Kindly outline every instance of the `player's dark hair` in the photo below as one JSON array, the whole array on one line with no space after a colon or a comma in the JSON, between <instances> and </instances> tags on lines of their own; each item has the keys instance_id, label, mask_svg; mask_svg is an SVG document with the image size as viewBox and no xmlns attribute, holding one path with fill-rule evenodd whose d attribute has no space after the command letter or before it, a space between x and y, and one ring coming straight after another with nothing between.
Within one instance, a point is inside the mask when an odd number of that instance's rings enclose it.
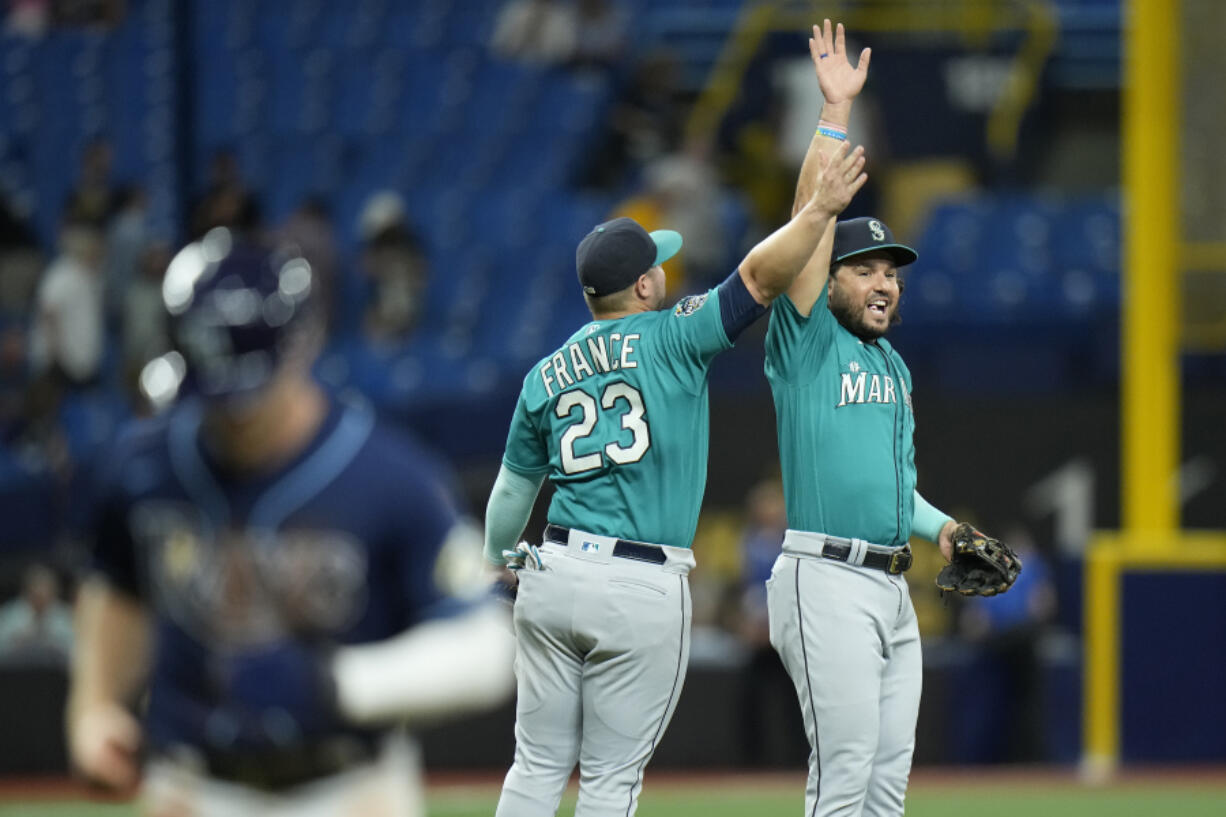
<instances>
[{"instance_id":1,"label":"player's dark hair","mask_svg":"<svg viewBox=\"0 0 1226 817\"><path fill-rule=\"evenodd\" d=\"M601 296L591 296L584 293L583 296L588 307L594 316L603 315L620 311L626 306L628 300L633 296L629 295L633 291L634 284L624 289Z\"/></svg>"}]
</instances>

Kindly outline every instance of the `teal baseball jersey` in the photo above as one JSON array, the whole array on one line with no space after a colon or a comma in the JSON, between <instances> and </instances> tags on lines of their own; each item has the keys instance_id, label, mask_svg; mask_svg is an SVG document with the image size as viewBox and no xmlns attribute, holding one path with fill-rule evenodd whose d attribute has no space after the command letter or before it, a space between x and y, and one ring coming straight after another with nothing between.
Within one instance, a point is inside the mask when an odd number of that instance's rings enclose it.
<instances>
[{"instance_id":1,"label":"teal baseball jersey","mask_svg":"<svg viewBox=\"0 0 1226 817\"><path fill-rule=\"evenodd\" d=\"M526 375L510 428L503 464L512 471L529 476L547 474L556 487L547 517L551 523L615 537L681 547L691 546L706 482L709 434L707 374L714 355L732 345L721 320L718 292L713 290L703 295L686 296L674 308L587 323L554 353L541 360Z\"/></svg>"},{"instance_id":2,"label":"teal baseball jersey","mask_svg":"<svg viewBox=\"0 0 1226 817\"><path fill-rule=\"evenodd\" d=\"M864 342L841 325L828 307L825 289L806 319L786 295L776 299L767 332L765 369L774 399L789 528L863 540L882 545L903 545L909 540L916 480L913 437L914 427L910 373L900 356L886 340Z\"/></svg>"}]
</instances>

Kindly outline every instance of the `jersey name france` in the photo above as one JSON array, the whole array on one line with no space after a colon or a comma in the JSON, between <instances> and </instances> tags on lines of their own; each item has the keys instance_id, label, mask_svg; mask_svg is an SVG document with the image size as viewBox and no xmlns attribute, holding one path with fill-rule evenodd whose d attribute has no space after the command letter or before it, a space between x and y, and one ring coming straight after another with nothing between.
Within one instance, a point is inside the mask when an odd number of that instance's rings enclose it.
<instances>
[{"instance_id":1,"label":"jersey name france","mask_svg":"<svg viewBox=\"0 0 1226 817\"><path fill-rule=\"evenodd\" d=\"M526 375L511 424L503 463L509 470L529 476L548 475L556 488L547 516L551 523L614 537L682 547L691 546L707 476L709 423L707 379L713 356L732 345L722 323L717 289L702 295L685 297L673 308L587 323L554 353L541 360Z\"/></svg>"},{"instance_id":2,"label":"jersey name france","mask_svg":"<svg viewBox=\"0 0 1226 817\"><path fill-rule=\"evenodd\" d=\"M911 395L911 375L900 356L887 341L864 342L843 327L829 310L824 289L807 319L786 295L776 300L767 333L765 368L775 403L778 438L789 528L863 540L882 545L901 546L909 540L916 480L913 434L915 426Z\"/></svg>"},{"instance_id":3,"label":"jersey name france","mask_svg":"<svg viewBox=\"0 0 1226 817\"><path fill-rule=\"evenodd\" d=\"M340 645L384 640L426 619L453 614L464 608L440 579L457 548L458 514L448 471L410 438L381 427L365 409L334 404L309 446L285 466L254 474L229 473L214 462L200 439L200 405L189 402L124 434L108 458L95 503L93 568L113 587L137 599L150 611L157 635L145 724L154 751L180 745L208 747L211 739L201 715L226 702L218 675L228 654L291 642Z\"/></svg>"}]
</instances>

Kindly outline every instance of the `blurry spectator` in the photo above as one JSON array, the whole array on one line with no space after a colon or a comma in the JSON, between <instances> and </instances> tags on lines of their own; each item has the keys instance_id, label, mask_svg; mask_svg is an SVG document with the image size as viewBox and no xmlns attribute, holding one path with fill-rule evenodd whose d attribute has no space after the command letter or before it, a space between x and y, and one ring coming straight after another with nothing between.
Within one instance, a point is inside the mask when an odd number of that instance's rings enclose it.
<instances>
[{"instance_id":1,"label":"blurry spectator","mask_svg":"<svg viewBox=\"0 0 1226 817\"><path fill-rule=\"evenodd\" d=\"M365 313L363 331L367 339L379 345L404 341L417 325L422 309L422 301L428 273L427 260L419 239L408 223L403 199L392 191L382 191L369 198L360 214L358 227L362 245L363 267L372 284L372 291Z\"/></svg>"},{"instance_id":2,"label":"blurry spectator","mask_svg":"<svg viewBox=\"0 0 1226 817\"><path fill-rule=\"evenodd\" d=\"M204 193L192 209L190 236L192 240L198 240L213 227L224 226L249 236L258 230L260 219L259 209L254 197L243 181L237 157L233 151L224 148L214 154L210 167L209 183Z\"/></svg>"},{"instance_id":3,"label":"blurry spectator","mask_svg":"<svg viewBox=\"0 0 1226 817\"><path fill-rule=\"evenodd\" d=\"M7 654L38 654L52 652L66 658L71 651L73 641L72 610L61 598L59 581L54 571L45 565L35 564L28 568L24 576L22 595L0 607L0 652Z\"/></svg>"},{"instance_id":4,"label":"blurry spectator","mask_svg":"<svg viewBox=\"0 0 1226 817\"><path fill-rule=\"evenodd\" d=\"M1004 527L1002 539L1016 549L1025 567L1009 592L989 598L969 598L962 606L959 618L960 634L978 651L976 666L982 681L972 685L978 694L962 701L967 707L962 726L970 731L966 738L970 756L985 762L1033 762L1045 759L1043 724L1042 667L1039 652L1040 640L1055 616L1056 600L1050 567L1023 526L1017 523ZM978 705L978 717L969 708Z\"/></svg>"},{"instance_id":5,"label":"blurry spectator","mask_svg":"<svg viewBox=\"0 0 1226 817\"><path fill-rule=\"evenodd\" d=\"M148 219L148 199L145 189L138 187L130 187L120 191L117 197L118 207L107 233L104 279L105 304L109 325L113 328L118 325L123 315L127 290L138 273L138 269L150 239Z\"/></svg>"},{"instance_id":6,"label":"blurry spectator","mask_svg":"<svg viewBox=\"0 0 1226 817\"><path fill-rule=\"evenodd\" d=\"M69 219L61 229L59 254L47 269L37 289L29 350L32 373L36 376L50 374L73 385L88 385L98 377L104 352L102 259L103 243L101 233L91 223Z\"/></svg>"},{"instance_id":7,"label":"blurry spectator","mask_svg":"<svg viewBox=\"0 0 1226 817\"><path fill-rule=\"evenodd\" d=\"M610 0L578 0L576 9L577 21L576 28L577 38L571 62L578 67L612 68L620 61L625 48L626 18L625 9Z\"/></svg>"},{"instance_id":8,"label":"blurry spectator","mask_svg":"<svg viewBox=\"0 0 1226 817\"><path fill-rule=\"evenodd\" d=\"M773 724L778 724L784 735L783 745L788 759L797 761L807 756L807 741L800 723L794 716L796 697L793 684L769 640L769 626L765 583L782 548L783 537L787 527L786 508L782 485L777 477L757 483L747 496L747 522L741 545L743 562L741 607L738 636L747 649L748 657L742 671L737 725L742 764L753 766L765 765L771 760L766 753Z\"/></svg>"},{"instance_id":9,"label":"blurry spectator","mask_svg":"<svg viewBox=\"0 0 1226 817\"><path fill-rule=\"evenodd\" d=\"M31 229L5 198L0 198L0 319L25 319L37 282L46 264Z\"/></svg>"},{"instance_id":10,"label":"blurry spectator","mask_svg":"<svg viewBox=\"0 0 1226 817\"><path fill-rule=\"evenodd\" d=\"M685 254L668 261L669 289L677 293L703 288L729 273L723 268L729 253L729 237L724 233L720 211L721 193L716 173L701 151L697 149L682 153L674 153L656 159L643 171L643 191L624 201L613 213L613 217L626 216L633 218L649 230L672 229L681 233L685 242Z\"/></svg>"},{"instance_id":11,"label":"blurry spectator","mask_svg":"<svg viewBox=\"0 0 1226 817\"><path fill-rule=\"evenodd\" d=\"M681 66L675 54L667 49L656 49L645 56L634 68L626 87L608 115L605 143L596 153L587 173L587 183L606 188L621 186L627 173L678 149L680 145L687 105L681 82Z\"/></svg>"},{"instance_id":12,"label":"blurry spectator","mask_svg":"<svg viewBox=\"0 0 1226 817\"><path fill-rule=\"evenodd\" d=\"M136 394L136 383L142 368L152 359L170 350L171 346L166 310L162 294L162 283L171 258L171 248L166 242L154 241L147 244L138 261L137 272L123 294L121 329L124 380L126 385Z\"/></svg>"},{"instance_id":13,"label":"blurry spectator","mask_svg":"<svg viewBox=\"0 0 1226 817\"><path fill-rule=\"evenodd\" d=\"M491 49L501 57L535 62L558 63L566 61L574 55L578 38L577 21L574 8L559 0L513 0L502 9L496 22L491 40Z\"/></svg>"},{"instance_id":14,"label":"blurry spectator","mask_svg":"<svg viewBox=\"0 0 1226 817\"><path fill-rule=\"evenodd\" d=\"M6 250L21 247L33 246L36 242L33 233L26 221L18 213L7 197L0 197L0 249Z\"/></svg>"},{"instance_id":15,"label":"blurry spectator","mask_svg":"<svg viewBox=\"0 0 1226 817\"><path fill-rule=\"evenodd\" d=\"M293 244L311 265L314 275L318 308L325 317L329 328L333 327L337 281L338 253L332 217L326 200L320 196L308 196L275 232L276 243Z\"/></svg>"},{"instance_id":16,"label":"blurry spectator","mask_svg":"<svg viewBox=\"0 0 1226 817\"><path fill-rule=\"evenodd\" d=\"M122 21L125 10L125 0L54 0L52 5L54 13L54 21L57 25L72 26L110 26Z\"/></svg>"},{"instance_id":17,"label":"blurry spectator","mask_svg":"<svg viewBox=\"0 0 1226 817\"><path fill-rule=\"evenodd\" d=\"M110 142L103 138L95 138L87 144L82 154L79 175L75 189L68 195L67 214L70 220L93 226L98 229L104 229L115 211L118 200L118 193L111 181L113 154Z\"/></svg>"},{"instance_id":18,"label":"blurry spectator","mask_svg":"<svg viewBox=\"0 0 1226 817\"><path fill-rule=\"evenodd\" d=\"M20 324L8 323L0 327L0 458L7 455L19 462L22 473L51 474L67 480L71 468L66 437L59 421L59 409L64 384L49 375L32 380L29 372L27 346L24 329Z\"/></svg>"},{"instance_id":19,"label":"blurry spectator","mask_svg":"<svg viewBox=\"0 0 1226 817\"><path fill-rule=\"evenodd\" d=\"M26 347L24 334L19 324L5 324L0 327L0 440L9 441L20 429L27 396L26 392L28 379L26 360Z\"/></svg>"},{"instance_id":20,"label":"blurry spectator","mask_svg":"<svg viewBox=\"0 0 1226 817\"><path fill-rule=\"evenodd\" d=\"M9 10L6 20L6 30L21 36L32 38L39 38L45 33L48 27L51 15L51 0L9 0L8 6Z\"/></svg>"}]
</instances>

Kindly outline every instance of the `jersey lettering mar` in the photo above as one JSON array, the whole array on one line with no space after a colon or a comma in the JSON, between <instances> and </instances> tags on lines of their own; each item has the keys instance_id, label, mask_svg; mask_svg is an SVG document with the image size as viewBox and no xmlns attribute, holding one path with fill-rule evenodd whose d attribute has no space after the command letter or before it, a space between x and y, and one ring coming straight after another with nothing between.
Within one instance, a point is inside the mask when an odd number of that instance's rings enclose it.
<instances>
[{"instance_id":1,"label":"jersey lettering mar","mask_svg":"<svg viewBox=\"0 0 1226 817\"><path fill-rule=\"evenodd\" d=\"M546 473L556 488L547 517L553 523L616 537L684 547L691 545L706 480L709 425L707 387L708 368L716 354L731 346L721 320L719 302L708 294L683 298L674 308L586 324L558 349L535 365L526 376L510 428L504 463L509 470L534 477Z\"/></svg>"},{"instance_id":2,"label":"jersey lettering mar","mask_svg":"<svg viewBox=\"0 0 1226 817\"><path fill-rule=\"evenodd\" d=\"M776 300L767 335L765 369L774 397L789 528L864 539L875 544L900 546L909 540L916 480L913 435L915 424L911 394L911 375L900 356L884 338L866 344L841 326L828 307L824 290L806 319L786 295Z\"/></svg>"}]
</instances>

